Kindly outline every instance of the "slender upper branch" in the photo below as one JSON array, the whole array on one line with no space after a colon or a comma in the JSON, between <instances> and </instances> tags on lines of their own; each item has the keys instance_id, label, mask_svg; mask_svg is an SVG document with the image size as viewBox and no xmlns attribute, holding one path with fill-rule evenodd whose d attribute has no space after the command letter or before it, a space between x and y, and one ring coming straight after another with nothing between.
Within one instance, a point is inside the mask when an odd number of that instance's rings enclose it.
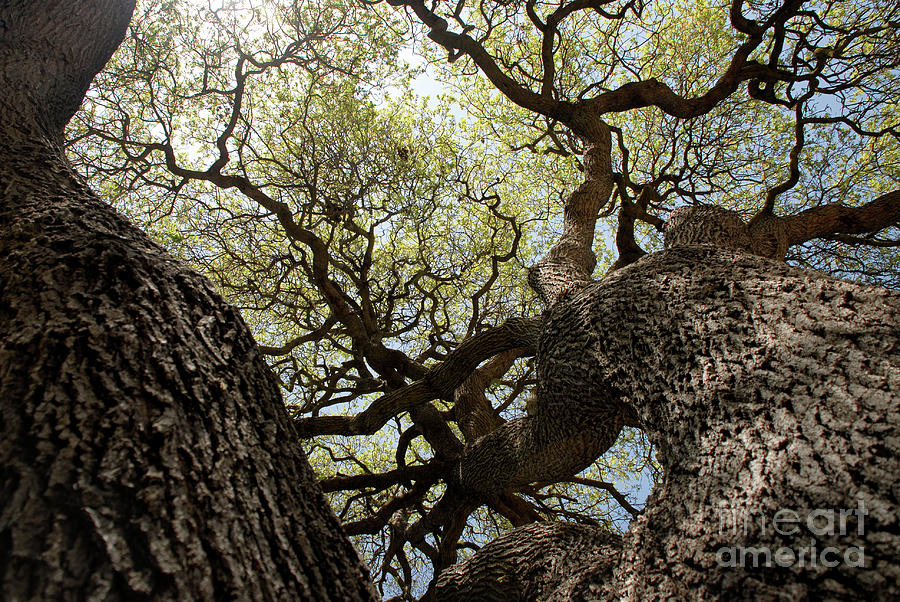
<instances>
[{"instance_id":1,"label":"slender upper branch","mask_svg":"<svg viewBox=\"0 0 900 602\"><path fill-rule=\"evenodd\" d=\"M741 17L740 2L732 10L732 18L748 38L738 47L725 71L712 87L702 94L692 97L681 96L665 83L653 78L627 83L615 89L602 92L594 97L574 102L555 98L551 93L555 71L552 49L559 22L576 10L597 9L598 2L573 2L550 15L543 24L531 6L530 18L543 35L541 58L544 69L540 93L515 80L503 69L483 45L465 32L450 32L448 21L426 6L424 0L386 0L391 6L407 6L429 30L428 36L450 52L452 60L461 54L468 56L496 88L514 103L526 109L552 118L566 124L579 136L588 137L590 133L584 129L586 113L595 117L654 105L674 117L689 118L706 114L738 89L741 84L750 80L793 81L795 76L774 66L761 64L749 58L765 39L765 32L772 28L781 26L800 9L804 0L788 0L761 26Z\"/></svg>"}]
</instances>

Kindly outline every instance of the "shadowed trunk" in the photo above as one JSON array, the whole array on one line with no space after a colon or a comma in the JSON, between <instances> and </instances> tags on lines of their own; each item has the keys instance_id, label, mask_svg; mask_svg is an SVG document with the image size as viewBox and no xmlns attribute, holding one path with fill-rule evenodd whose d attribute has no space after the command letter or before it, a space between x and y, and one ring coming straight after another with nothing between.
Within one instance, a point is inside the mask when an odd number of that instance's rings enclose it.
<instances>
[{"instance_id":1,"label":"shadowed trunk","mask_svg":"<svg viewBox=\"0 0 900 602\"><path fill-rule=\"evenodd\" d=\"M271 373L237 311L227 305L207 281L180 265L91 193L69 167L57 143L91 80L123 36L133 3L96 0L76 3L12 1L0 8L0 129L0 539L0 597L7 600L274 599L374 599L366 572L316 484Z\"/></svg>"},{"instance_id":2,"label":"shadowed trunk","mask_svg":"<svg viewBox=\"0 0 900 602\"><path fill-rule=\"evenodd\" d=\"M615 572L587 578L606 598L638 600L665 598L797 599L897 597L900 578L898 515L900 460L900 293L836 280L745 253L706 246L679 246L649 257L568 295L550 309L537 352L543 404L554 404L573 421L614 399L634 409L644 430L659 450L666 477L627 536ZM482 568L455 567L443 575L439 592L455 592L446 599L522 599L520 586L482 597L477 580L460 590L463 576L506 561L488 546L471 561ZM549 532L517 531L519 546L534 546L533 540L559 537ZM535 570L524 560L511 573L524 579ZM593 551L568 559L576 565L591 562Z\"/></svg>"},{"instance_id":3,"label":"shadowed trunk","mask_svg":"<svg viewBox=\"0 0 900 602\"><path fill-rule=\"evenodd\" d=\"M451 567L441 575L437 599L443 600L539 600L543 602L567 602L573 600L592 600L615 597L611 590L613 571L621 554L621 537L600 528L561 523L537 523L520 528L495 539L483 547L471 560Z\"/></svg>"}]
</instances>

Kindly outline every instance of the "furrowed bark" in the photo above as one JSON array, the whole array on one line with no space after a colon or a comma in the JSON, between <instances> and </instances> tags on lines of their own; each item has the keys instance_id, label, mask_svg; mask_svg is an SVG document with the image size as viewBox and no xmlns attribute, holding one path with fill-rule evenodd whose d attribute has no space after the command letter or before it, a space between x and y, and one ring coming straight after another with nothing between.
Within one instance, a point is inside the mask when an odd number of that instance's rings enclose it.
<instances>
[{"instance_id":1,"label":"furrowed bark","mask_svg":"<svg viewBox=\"0 0 900 602\"><path fill-rule=\"evenodd\" d=\"M186 269L93 195L70 169L56 141L89 82L122 37L132 4L98 0L77 3L12 1L0 8L4 46L0 60L0 275L0 598L12 600L374 599L368 576L317 486L282 401L276 379L265 364L246 325L202 277Z\"/></svg>"},{"instance_id":2,"label":"furrowed bark","mask_svg":"<svg viewBox=\"0 0 900 602\"><path fill-rule=\"evenodd\" d=\"M74 3L63 0L6 0L0 10L0 103L3 109L6 126L37 127L43 135L59 139L66 124L78 108L93 78L105 64L122 39L134 6L134 0L96 0Z\"/></svg>"},{"instance_id":3,"label":"furrowed bark","mask_svg":"<svg viewBox=\"0 0 900 602\"><path fill-rule=\"evenodd\" d=\"M667 476L626 538L613 583L595 578L596 599L889 599L899 595L897 484L900 461L900 293L828 278L736 250L706 246L679 246L648 257L562 299L549 312L538 354L541 384L559 397L583 400L569 406L569 418L577 421L586 408L620 397L634 410L650 440L657 446ZM509 567L507 558L487 546L475 556L481 568L454 568L455 600L480 591L467 574L503 570L514 576L539 568L539 559ZM524 548L542 537L521 530L508 537ZM572 568L590 561L591 551L567 559ZM584 383L595 383L596 395L583 396ZM777 512L794 523L772 526ZM545 589L534 596L543 599L556 589Z\"/></svg>"},{"instance_id":4,"label":"furrowed bark","mask_svg":"<svg viewBox=\"0 0 900 602\"><path fill-rule=\"evenodd\" d=\"M529 271L529 283L547 304L551 305L563 294L574 287L582 286L590 282L596 263L596 257L593 251L593 236L599 212L608 201L612 192L614 183L611 165L611 134L607 125L598 118L586 119L579 129L585 131L584 180L574 192L567 198L564 209L563 231L559 240L544 258Z\"/></svg>"},{"instance_id":5,"label":"furrowed bark","mask_svg":"<svg viewBox=\"0 0 900 602\"><path fill-rule=\"evenodd\" d=\"M809 209L793 216L783 217L788 246L802 243L812 239L833 234L862 234L876 232L893 225L900 226L900 189L887 193L859 207L847 207L833 204Z\"/></svg>"},{"instance_id":6,"label":"furrowed bark","mask_svg":"<svg viewBox=\"0 0 900 602\"><path fill-rule=\"evenodd\" d=\"M82 190L74 175L51 171L52 157L38 152L12 156L0 146L3 231L0 247L3 300L0 309L0 393L2 417L0 531L4 599L65 599L95 596L105 599L218 599L227 598L370 599L365 571L330 510L301 451L275 381L238 313L226 305L208 283L180 266L100 202ZM8 172L35 173L25 181Z\"/></svg>"},{"instance_id":7,"label":"furrowed bark","mask_svg":"<svg viewBox=\"0 0 900 602\"><path fill-rule=\"evenodd\" d=\"M621 594L635 600L651 595L759 599L788 595L791 599L895 597L899 584L897 490L900 459L900 293L831 279L739 252L686 247L667 251L586 290L575 319L593 333L597 372L591 374L616 390L625 390L650 439L660 450L667 477L629 538L618 576ZM778 510L795 511L802 521L818 508L826 512L857 511L861 503L869 514L847 529L818 533L801 524L797 534L782 535L759 517L771 519ZM724 548L777 550L785 548L808 559L760 570L749 566L722 566L717 555ZM838 549L838 567L810 566L811 547ZM852 567L843 556L854 547L865 549L865 568ZM625 330L614 326L627 318L631 326Z\"/></svg>"},{"instance_id":8,"label":"furrowed bark","mask_svg":"<svg viewBox=\"0 0 900 602\"><path fill-rule=\"evenodd\" d=\"M444 571L439 578L436 589L436 600L477 600L487 602L503 602L523 600L536 600L561 602L573 600L594 600L611 598L614 593L609 589L612 584L613 571L621 554L621 540L618 536L599 528L560 523L539 523L517 529L498 538L486 545L473 557Z\"/></svg>"},{"instance_id":9,"label":"furrowed bark","mask_svg":"<svg viewBox=\"0 0 900 602\"><path fill-rule=\"evenodd\" d=\"M549 403L541 401L537 415L509 421L465 448L454 478L468 492L473 492L485 500L505 492L514 491L535 481L555 481L567 478L586 468L613 444L625 422L626 409L612 399L596 408L576 409L585 399L573 396L560 403L555 399Z\"/></svg>"},{"instance_id":10,"label":"furrowed bark","mask_svg":"<svg viewBox=\"0 0 900 602\"><path fill-rule=\"evenodd\" d=\"M497 355L475 371L454 391L454 410L456 421L466 441L469 442L496 429L502 424L503 420L492 406L485 393L492 380L499 378L509 369L515 360L530 350L524 348L511 350Z\"/></svg>"}]
</instances>

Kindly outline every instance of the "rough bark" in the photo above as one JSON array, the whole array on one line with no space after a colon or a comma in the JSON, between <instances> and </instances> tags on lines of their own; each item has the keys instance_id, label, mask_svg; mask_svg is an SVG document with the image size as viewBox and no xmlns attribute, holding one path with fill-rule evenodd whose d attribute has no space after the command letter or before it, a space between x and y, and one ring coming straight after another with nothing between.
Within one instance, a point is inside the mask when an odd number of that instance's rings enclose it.
<instances>
[{"instance_id":1,"label":"rough bark","mask_svg":"<svg viewBox=\"0 0 900 602\"><path fill-rule=\"evenodd\" d=\"M466 447L454 478L464 490L488 499L537 481L553 481L568 477L585 468L614 443L622 427L634 421L628 409L614 398L605 399L604 403L592 403L592 398L599 393L591 381L581 381L580 391L572 387L565 391L576 395L562 398L540 378L534 398L536 403L531 415L504 423ZM565 201L563 231L559 240L529 272L529 283L550 307L589 285L596 262L593 246L594 232L599 213L609 200L614 181L611 166L611 135L608 125L598 118L584 118L578 130L585 134L584 181ZM546 327L543 323L538 346L537 362L539 374L543 354L540 350ZM574 413L569 408L574 405L583 409Z\"/></svg>"},{"instance_id":2,"label":"rough bark","mask_svg":"<svg viewBox=\"0 0 900 602\"><path fill-rule=\"evenodd\" d=\"M555 393L555 403L565 404L572 420L612 400L622 401L635 411L645 432L659 449L666 477L626 539L614 576L594 583L616 593L610 599L831 599L897 598L900 579L898 512L900 452L900 294L806 272L741 251L694 245L676 247L645 258L566 297L550 309L538 349L539 375L545 394ZM754 553L744 557L746 566L728 566L728 549L787 550L807 560L762 568L752 566ZM780 534L771 523L777 511L796 512L798 533ZM833 533L814 517L815 532L805 522L815 510L835 513ZM825 561L841 560L834 568L811 560L813 546L818 553L832 547ZM853 567L855 547L864 550L864 568ZM518 534L520 545L550 535ZM486 548L481 563L503 563ZM442 587L456 587L458 579L448 576ZM596 388L593 396L584 395L585 382ZM524 574L533 569L521 563L514 573ZM589 562L587 553L572 563ZM842 534L840 513L847 519Z\"/></svg>"},{"instance_id":3,"label":"rough bark","mask_svg":"<svg viewBox=\"0 0 900 602\"><path fill-rule=\"evenodd\" d=\"M556 481L572 476L587 467L613 444L626 421L627 409L615 400L607 398L604 403L591 407L588 397L595 387L582 387L583 393L564 400L541 397L536 415L508 421L495 430L465 448L454 478L466 491L474 493L482 499L489 499L503 492L515 491L528 484L540 481Z\"/></svg>"},{"instance_id":4,"label":"rough bark","mask_svg":"<svg viewBox=\"0 0 900 602\"><path fill-rule=\"evenodd\" d=\"M725 248L740 249L767 258L783 260L789 247L817 238L841 234L853 234L874 233L900 223L900 189L882 195L866 204L857 207L829 204L811 208L794 215L778 216L765 212L759 213L746 225L736 212L709 205L686 206L674 210L664 228L667 246L694 244L708 244Z\"/></svg>"},{"instance_id":5,"label":"rough bark","mask_svg":"<svg viewBox=\"0 0 900 602\"><path fill-rule=\"evenodd\" d=\"M492 541L473 557L444 571L438 581L438 598L445 600L476 600L484 602L519 600L540 600L544 602L562 602L575 600L609 598L613 593L600 584L608 584L621 552L621 538L600 528L560 523L539 523L518 529Z\"/></svg>"},{"instance_id":6,"label":"rough bark","mask_svg":"<svg viewBox=\"0 0 900 602\"><path fill-rule=\"evenodd\" d=\"M502 377L517 358L526 353L526 348L512 350L499 354L474 371L454 392L454 410L456 421L466 441L472 441L498 428L504 422L488 399L485 393L492 380Z\"/></svg>"},{"instance_id":7,"label":"rough bark","mask_svg":"<svg viewBox=\"0 0 900 602\"><path fill-rule=\"evenodd\" d=\"M65 125L78 108L92 80L120 43L134 7L134 0L97 0L74 3L63 0L7 0L3 3L0 24L0 103L4 111L5 126L35 124L48 136L60 136Z\"/></svg>"},{"instance_id":8,"label":"rough bark","mask_svg":"<svg viewBox=\"0 0 900 602\"><path fill-rule=\"evenodd\" d=\"M374 595L366 572L320 492L281 399L279 389L238 312L226 304L207 281L182 266L93 195L69 167L56 142L90 80L122 38L131 4L99 0L79 3L13 1L0 8L3 45L0 60L0 300L0 597L10 600L271 599L372 599Z\"/></svg>"},{"instance_id":9,"label":"rough bark","mask_svg":"<svg viewBox=\"0 0 900 602\"><path fill-rule=\"evenodd\" d=\"M548 305L553 304L566 291L590 282L596 263L596 257L593 251L594 232L599 213L609 200L614 183L611 165L611 136L609 128L600 118L585 119L579 130L584 132L584 180L574 192L567 198L565 203L562 235L546 256L529 271L529 283Z\"/></svg>"},{"instance_id":10,"label":"rough bark","mask_svg":"<svg viewBox=\"0 0 900 602\"><path fill-rule=\"evenodd\" d=\"M531 276L550 308L538 345L539 402L534 416L502 425L466 448L448 491L463 491L455 511L452 498L416 527L421 533L439 523L455 539L476 499L509 506L511 490L531 481L568 477L611 445L622 424L639 422L660 450L667 478L622 548L610 536L580 526L530 527L487 547L464 568L448 570L441 587L447 598L479 598L478 593L517 598L744 598L898 596L898 416L900 299L892 293L811 275L746 253L778 256L782 231L806 237L821 230L857 232L897 216L895 192L865 210L827 209L777 228L774 252L758 245L763 221L749 225L696 211L666 233L673 247L591 284L593 225L612 188L608 131L597 115L613 110L654 104L679 117L701 114L754 75L747 59L764 37L754 30L720 83L700 98L682 99L655 80L626 86L577 107L527 93L521 98L565 122L587 141L586 183L567 201L563 237ZM185 270L88 192L63 159L56 142L90 81L121 37L131 6L114 0L79 2L11 0L0 9L0 211L5 225L0 236L0 471L0 570L5 599L368 599L372 593L363 568L317 489L275 385L245 325L203 279ZM717 556L723 547L808 549L812 531L788 538L752 519L782 510L855 510L869 511L841 535L816 535L818 548L863 548L866 568L817 566L758 568L722 566ZM336 425L347 432L370 432L390 416L438 397L449 398L483 359L530 342L541 321L522 320L462 345L439 370L414 375L421 380L362 416ZM437 40L469 53L491 77L491 66L467 38L423 17ZM730 527L742 515L752 520L736 535ZM801 4L790 2L779 20Z\"/></svg>"}]
</instances>

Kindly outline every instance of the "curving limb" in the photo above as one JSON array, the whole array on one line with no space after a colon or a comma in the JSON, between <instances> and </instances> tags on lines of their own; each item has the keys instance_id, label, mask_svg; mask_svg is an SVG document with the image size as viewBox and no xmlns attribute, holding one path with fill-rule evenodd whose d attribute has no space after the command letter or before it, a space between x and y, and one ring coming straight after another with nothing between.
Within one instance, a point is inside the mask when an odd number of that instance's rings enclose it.
<instances>
[{"instance_id":1,"label":"curving limb","mask_svg":"<svg viewBox=\"0 0 900 602\"><path fill-rule=\"evenodd\" d=\"M299 434L305 437L321 434L373 434L391 418L405 411L409 411L435 399L451 399L455 390L478 366L481 362L505 351L525 346L531 347L535 345L542 318L533 318L512 318L502 325L482 332L463 342L447 356L446 360L426 373L422 379L382 396L362 412L353 417L335 416L300 418L295 421Z\"/></svg>"}]
</instances>

